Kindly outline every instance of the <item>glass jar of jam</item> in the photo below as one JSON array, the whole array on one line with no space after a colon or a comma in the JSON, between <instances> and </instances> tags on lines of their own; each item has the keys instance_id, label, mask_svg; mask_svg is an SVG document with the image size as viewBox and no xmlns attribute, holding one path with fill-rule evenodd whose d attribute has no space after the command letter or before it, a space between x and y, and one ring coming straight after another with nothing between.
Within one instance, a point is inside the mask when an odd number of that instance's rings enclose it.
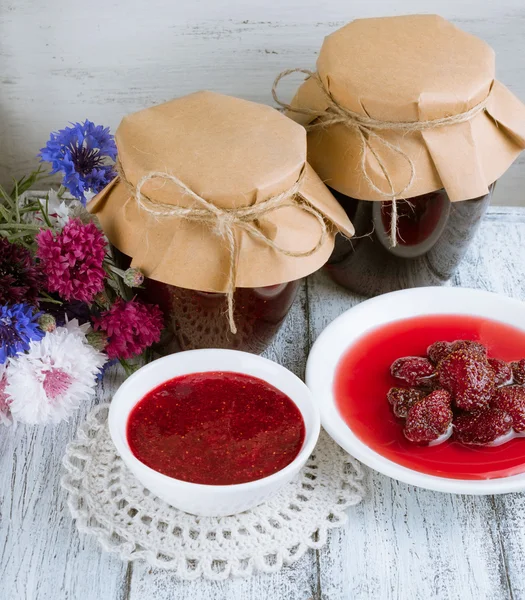
<instances>
[{"instance_id":1,"label":"glass jar of jam","mask_svg":"<svg viewBox=\"0 0 525 600\"><path fill-rule=\"evenodd\" d=\"M339 235L327 268L334 280L357 293L373 295L401 288L442 284L451 277L465 253L490 202L495 182L500 178L525 147L525 105L495 78L495 52L484 42L438 16L425 14L354 20L326 37L319 52L315 71L288 69L276 77L272 96L288 115L307 129L308 160L322 180L326 182L355 226L355 237L350 241ZM281 79L296 72L306 75L290 104L280 100L275 90ZM392 207L390 199L396 197L396 231L391 233Z\"/></svg>"},{"instance_id":2,"label":"glass jar of jam","mask_svg":"<svg viewBox=\"0 0 525 600\"><path fill-rule=\"evenodd\" d=\"M329 274L336 282L353 291L367 296L371 296L399 289L442 284L451 277L465 254L489 205L494 185L492 185L487 195L474 199L451 203L444 189L405 200L397 200L398 215L396 236L397 245L393 247L391 241L391 202L360 200L354 199L332 190L354 224L357 236L350 240L338 235L332 255L326 267Z\"/></svg>"},{"instance_id":3,"label":"glass jar of jam","mask_svg":"<svg viewBox=\"0 0 525 600\"><path fill-rule=\"evenodd\" d=\"M161 350L171 352L204 348L225 348L260 353L268 346L284 321L295 299L301 280L259 288L237 288L234 295L234 316L237 329L236 335L231 332L227 312L227 299L225 294L205 292L186 289L147 279L139 295L146 301L158 304L165 315L166 334L161 342Z\"/></svg>"},{"instance_id":4,"label":"glass jar of jam","mask_svg":"<svg viewBox=\"0 0 525 600\"><path fill-rule=\"evenodd\" d=\"M165 328L161 341L156 347L157 351L163 354L181 351L206 348L220 348L240 350L260 354L270 343L282 325L294 301L301 283L301 279L285 283L257 288L237 288L234 294L234 317L237 331L234 335L231 331L227 312L227 294L200 291L183 288L146 278L141 288L136 290L137 296L145 302L158 305L164 314ZM131 265L131 259L113 247L114 259L120 269L125 270Z\"/></svg>"},{"instance_id":5,"label":"glass jar of jam","mask_svg":"<svg viewBox=\"0 0 525 600\"><path fill-rule=\"evenodd\" d=\"M269 106L203 90L124 117L115 134L118 151L118 176L90 201L87 209L96 215L114 251L115 264L124 271L131 266L146 276L144 285L133 290L141 300L158 305L165 315L165 336L157 348L160 353L205 348L229 348L258 353L263 351L278 331L292 305L303 278L321 268L332 254L337 230L351 236L355 230L341 206L308 163L305 128Z\"/></svg>"}]
</instances>

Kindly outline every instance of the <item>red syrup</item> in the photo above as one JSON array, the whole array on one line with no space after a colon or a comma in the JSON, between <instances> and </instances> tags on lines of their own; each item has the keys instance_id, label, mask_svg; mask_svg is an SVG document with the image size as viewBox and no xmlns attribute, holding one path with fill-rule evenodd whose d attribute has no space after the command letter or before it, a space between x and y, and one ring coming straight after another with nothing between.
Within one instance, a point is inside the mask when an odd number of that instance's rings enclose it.
<instances>
[{"instance_id":1,"label":"red syrup","mask_svg":"<svg viewBox=\"0 0 525 600\"><path fill-rule=\"evenodd\" d=\"M509 361L518 360L525 355L525 332L503 323L479 317L454 315L433 315L397 321L373 330L361 337L343 356L337 368L334 387L337 406L343 418L358 438L377 453L398 464L429 475L459 479L488 479L504 477L525 472L525 437L517 437L499 446L465 446L451 439L435 446L419 446L407 440L403 433L403 421L395 417L386 397L389 389L397 384L390 373L390 364L401 356L424 356L428 346L434 342L467 339L478 341L487 347L489 356Z\"/></svg>"},{"instance_id":2,"label":"red syrup","mask_svg":"<svg viewBox=\"0 0 525 600\"><path fill-rule=\"evenodd\" d=\"M147 394L131 411L127 426L127 437L132 453L142 462L154 470L177 479L194 483L213 485L227 485L244 483L266 477L282 469L292 462L299 453L305 439L305 425L299 409L287 395L271 385L257 378L244 374L228 372L206 372L186 375L169 380Z\"/></svg>"}]
</instances>

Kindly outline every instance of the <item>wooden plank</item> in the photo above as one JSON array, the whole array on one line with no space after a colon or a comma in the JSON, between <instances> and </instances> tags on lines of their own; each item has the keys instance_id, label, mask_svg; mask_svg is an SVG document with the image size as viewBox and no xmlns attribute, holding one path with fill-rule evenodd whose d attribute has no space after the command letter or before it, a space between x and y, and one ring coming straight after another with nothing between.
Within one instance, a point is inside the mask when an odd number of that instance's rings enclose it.
<instances>
[{"instance_id":1,"label":"wooden plank","mask_svg":"<svg viewBox=\"0 0 525 600\"><path fill-rule=\"evenodd\" d=\"M513 547L504 539L505 523L500 530L497 519L504 519L499 508L506 499L445 495L407 486L370 471L368 477L372 488L368 499L353 510L346 529L335 534L331 544L320 553L321 587L329 600L352 598L459 598L510 598L511 588L523 565L524 548L515 536L511 536ZM525 257L522 250L525 225L488 219L482 226L473 246L454 280L455 285L485 288L523 298L525 291ZM332 283L324 273L317 273L309 282L310 323L313 340L338 315L358 302L358 298ZM525 522L522 517L518 522L508 524L507 529L514 529ZM507 546L515 551L508 556Z\"/></svg>"},{"instance_id":2,"label":"wooden plank","mask_svg":"<svg viewBox=\"0 0 525 600\"><path fill-rule=\"evenodd\" d=\"M480 287L525 301L525 224L523 220L523 211L509 209L508 220L491 220L484 223L476 243L468 254L455 279L455 284L467 287ZM514 598L525 598L525 583L523 577L523 570L525 563L525 496L521 494L495 496L491 499L497 519L496 525L499 533L499 542L505 563L508 581ZM490 216L500 213L500 209L492 210Z\"/></svg>"},{"instance_id":3,"label":"wooden plank","mask_svg":"<svg viewBox=\"0 0 525 600\"><path fill-rule=\"evenodd\" d=\"M130 584L129 600L141 600L148 598L159 600L173 600L177 598L188 600L261 600L265 598L279 599L292 598L299 600L320 599L317 561L315 552L309 551L296 563L275 574L256 574L248 579L235 579L222 582L212 582L204 580L189 582L179 580L170 572L159 570L153 570L143 563L134 563ZM263 355L284 365L302 378L309 346L308 331L306 285L302 284L298 297L283 327L274 341Z\"/></svg>"},{"instance_id":4,"label":"wooden plank","mask_svg":"<svg viewBox=\"0 0 525 600\"><path fill-rule=\"evenodd\" d=\"M58 426L34 427L19 425L16 430L3 428L0 443L0 598L14 600L60 600L65 598L88 600L126 600L126 573L127 565L114 556L103 552L92 537L79 535L67 507L65 492L61 489L62 461L66 445L75 435L79 425L84 420L92 405L83 407L69 423L63 423ZM114 368L106 375L99 394L99 401L106 403L121 380L120 370Z\"/></svg>"},{"instance_id":5,"label":"wooden plank","mask_svg":"<svg viewBox=\"0 0 525 600\"><path fill-rule=\"evenodd\" d=\"M426 11L420 0L353 0L336 0L320 5L317 0L218 2L214 0L150 0L145 3L134 3L133 10L126 10L124 3L99 0L84 3L47 0L45 12L33 0L5 0L0 11L0 55L2 94L0 109L0 139L7 140L0 152L0 182L4 182L36 165L36 154L52 130L63 127L67 122L88 118L115 128L124 114L200 89L209 89L272 104L270 92L273 79L283 69L297 67L312 68L324 36L354 18L435 11L436 5ZM443 16L453 20L466 30L485 39L496 50L498 77L525 100L525 56L521 50L525 9L521 0L502 0L498 2L479 2L473 11L472 3L442 0L437 7ZM524 158L519 166L512 167L496 190L496 200L504 204L524 202ZM296 81L289 81L282 89L289 96Z\"/></svg>"}]
</instances>

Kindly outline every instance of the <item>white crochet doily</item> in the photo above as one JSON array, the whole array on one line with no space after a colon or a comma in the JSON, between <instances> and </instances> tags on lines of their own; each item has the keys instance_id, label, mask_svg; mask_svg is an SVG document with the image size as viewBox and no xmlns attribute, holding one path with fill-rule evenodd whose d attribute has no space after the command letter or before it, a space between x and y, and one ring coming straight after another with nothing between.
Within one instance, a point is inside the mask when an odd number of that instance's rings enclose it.
<instances>
[{"instance_id":1,"label":"white crochet doily","mask_svg":"<svg viewBox=\"0 0 525 600\"><path fill-rule=\"evenodd\" d=\"M326 543L329 529L343 525L347 518L345 509L360 502L364 494L361 482L363 474L360 464L335 444L326 433L322 431L317 447L298 477L267 503L237 515L219 518L192 516L172 507L152 494L129 472L116 452L107 428L108 403L95 408L80 429L76 440L68 445L63 462L67 472L61 484L69 494L68 503L72 515L76 520L79 531L94 534L105 550L118 553L124 560L143 559L153 566L173 570L183 579L194 579L202 576L209 579L220 580L233 576L249 576L253 571L273 572L297 560L310 548L318 549Z\"/></svg>"}]
</instances>

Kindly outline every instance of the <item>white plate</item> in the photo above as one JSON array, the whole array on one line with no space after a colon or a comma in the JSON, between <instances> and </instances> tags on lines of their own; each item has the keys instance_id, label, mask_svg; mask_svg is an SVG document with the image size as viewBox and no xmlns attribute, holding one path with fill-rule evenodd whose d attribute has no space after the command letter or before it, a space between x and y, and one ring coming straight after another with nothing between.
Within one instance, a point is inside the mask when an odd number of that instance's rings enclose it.
<instances>
[{"instance_id":1,"label":"white plate","mask_svg":"<svg viewBox=\"0 0 525 600\"><path fill-rule=\"evenodd\" d=\"M306 374L306 382L319 406L323 426L336 442L352 455L370 467L399 481L437 491L466 494L498 494L525 490L525 474L485 480L465 480L428 475L400 465L378 454L359 439L345 422L337 409L333 392L335 371L341 357L365 332L384 324L403 319L419 316L437 314L460 314L480 316L508 324L525 331L525 303L489 292L471 289L447 287L426 287L393 292L363 302L344 313L332 322L322 333L313 346L308 359Z\"/></svg>"}]
</instances>

